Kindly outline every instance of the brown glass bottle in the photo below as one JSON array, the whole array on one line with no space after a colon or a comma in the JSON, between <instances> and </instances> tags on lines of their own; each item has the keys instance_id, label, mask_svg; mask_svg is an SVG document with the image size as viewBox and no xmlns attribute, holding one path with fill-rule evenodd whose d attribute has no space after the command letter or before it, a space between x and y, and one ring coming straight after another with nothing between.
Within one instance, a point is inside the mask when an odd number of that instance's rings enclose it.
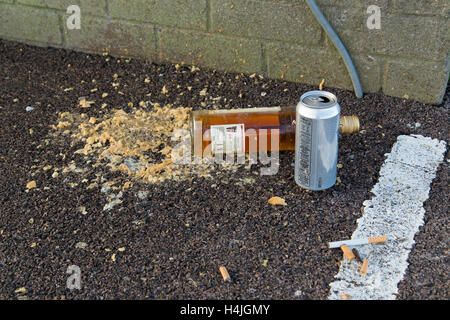
<instances>
[{"instance_id":1,"label":"brown glass bottle","mask_svg":"<svg viewBox=\"0 0 450 320\"><path fill-rule=\"evenodd\" d=\"M245 133L242 137L242 149L248 152L251 139L256 140L260 138L260 133L263 132L267 134L267 142L262 145L258 144L258 152L263 151L275 151L271 144L271 134L275 132L279 134L278 151L289 150L295 150L295 128L296 106L292 106L265 108L254 108L223 110L212 110L192 111L190 121L191 141L194 154L199 155L204 152L205 148L212 144L211 137L211 128L220 128L233 129L233 131L240 130L239 125L245 128ZM359 121L356 116L340 117L340 133L350 133L359 131ZM199 145L196 149L194 145L197 139L201 139L201 152ZM268 129L264 132L260 129ZM234 126L238 127L235 130Z\"/></svg>"}]
</instances>

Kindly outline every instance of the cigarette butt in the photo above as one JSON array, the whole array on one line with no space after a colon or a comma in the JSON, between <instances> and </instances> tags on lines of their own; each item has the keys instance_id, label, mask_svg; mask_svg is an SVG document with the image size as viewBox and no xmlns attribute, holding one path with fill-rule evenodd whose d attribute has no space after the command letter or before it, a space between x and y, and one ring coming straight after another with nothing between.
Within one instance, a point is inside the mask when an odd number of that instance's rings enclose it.
<instances>
[{"instance_id":1,"label":"cigarette butt","mask_svg":"<svg viewBox=\"0 0 450 320\"><path fill-rule=\"evenodd\" d=\"M355 248L353 248L352 251L355 256L355 258L358 262L363 263L362 259L361 258L357 249Z\"/></svg>"},{"instance_id":2,"label":"cigarette butt","mask_svg":"<svg viewBox=\"0 0 450 320\"><path fill-rule=\"evenodd\" d=\"M370 244L375 243L382 243L387 241L387 237L385 236L380 236L378 237L369 237L369 242Z\"/></svg>"},{"instance_id":3,"label":"cigarette butt","mask_svg":"<svg viewBox=\"0 0 450 320\"><path fill-rule=\"evenodd\" d=\"M350 261L355 258L355 256L351 250L350 249L350 248L345 245L342 245L341 248L346 258Z\"/></svg>"},{"instance_id":4,"label":"cigarette butt","mask_svg":"<svg viewBox=\"0 0 450 320\"><path fill-rule=\"evenodd\" d=\"M367 274L368 266L369 262L367 258L365 258L360 270L360 272L362 275L366 275Z\"/></svg>"},{"instance_id":5,"label":"cigarette butt","mask_svg":"<svg viewBox=\"0 0 450 320\"><path fill-rule=\"evenodd\" d=\"M219 269L223 278L224 281L227 282L231 282L231 279L227 270L224 266L221 266Z\"/></svg>"},{"instance_id":6,"label":"cigarette butt","mask_svg":"<svg viewBox=\"0 0 450 320\"><path fill-rule=\"evenodd\" d=\"M378 237L372 237L361 239L346 240L342 241L330 242L328 244L329 248L340 248L342 245L353 246L363 245L375 243L380 243L388 241L386 236L380 236Z\"/></svg>"},{"instance_id":7,"label":"cigarette butt","mask_svg":"<svg viewBox=\"0 0 450 320\"><path fill-rule=\"evenodd\" d=\"M341 296L340 294L340 299L343 300L348 300L351 296L348 294L342 294Z\"/></svg>"},{"instance_id":8,"label":"cigarette butt","mask_svg":"<svg viewBox=\"0 0 450 320\"><path fill-rule=\"evenodd\" d=\"M325 82L325 79L322 79L321 83L319 85L319 90L323 90L323 86Z\"/></svg>"}]
</instances>

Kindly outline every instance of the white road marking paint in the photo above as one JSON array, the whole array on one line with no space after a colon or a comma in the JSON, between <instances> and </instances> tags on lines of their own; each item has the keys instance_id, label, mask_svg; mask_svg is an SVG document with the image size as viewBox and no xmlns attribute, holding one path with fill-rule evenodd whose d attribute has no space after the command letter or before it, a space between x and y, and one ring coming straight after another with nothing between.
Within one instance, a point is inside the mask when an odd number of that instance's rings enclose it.
<instances>
[{"instance_id":1,"label":"white road marking paint","mask_svg":"<svg viewBox=\"0 0 450 320\"><path fill-rule=\"evenodd\" d=\"M417 135L404 136L399 136L380 171L380 179L371 191L375 196L370 200L364 201L364 213L358 221L358 227L351 237L354 239L385 235L389 238L387 243L359 246L358 250L362 258L369 258L369 266L367 275L361 275L359 271L361 266L354 258L351 262L342 261L336 280L330 284L330 292L329 299L341 299L342 294L350 294L350 299L363 300L373 300L377 299L390 300L395 299L398 292L397 286L403 277L408 265L407 259L414 243L414 236L423 222L424 213L423 202L428 199L431 182L435 178L437 169L443 160L446 149L446 142Z\"/></svg>"}]
</instances>

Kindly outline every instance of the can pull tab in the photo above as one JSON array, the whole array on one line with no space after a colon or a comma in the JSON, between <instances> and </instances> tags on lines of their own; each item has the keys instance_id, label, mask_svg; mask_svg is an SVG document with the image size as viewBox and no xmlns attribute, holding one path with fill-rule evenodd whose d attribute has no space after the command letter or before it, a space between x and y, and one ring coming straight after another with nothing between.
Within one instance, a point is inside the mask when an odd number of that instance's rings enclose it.
<instances>
[{"instance_id":1,"label":"can pull tab","mask_svg":"<svg viewBox=\"0 0 450 320\"><path fill-rule=\"evenodd\" d=\"M327 103L331 101L328 97L324 96L320 96L319 98L319 102L323 103Z\"/></svg>"}]
</instances>

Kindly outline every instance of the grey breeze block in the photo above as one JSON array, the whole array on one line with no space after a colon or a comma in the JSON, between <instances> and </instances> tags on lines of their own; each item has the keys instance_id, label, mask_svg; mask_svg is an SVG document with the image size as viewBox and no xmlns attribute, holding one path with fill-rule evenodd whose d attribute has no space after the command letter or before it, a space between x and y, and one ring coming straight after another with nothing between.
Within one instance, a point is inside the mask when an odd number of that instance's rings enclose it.
<instances>
[{"instance_id":1,"label":"grey breeze block","mask_svg":"<svg viewBox=\"0 0 450 320\"><path fill-rule=\"evenodd\" d=\"M318 85L323 78L327 86L353 89L349 75L339 54L312 14L304 0L61 0L0 0L0 38L45 46L60 47L96 53L106 52L118 56L137 57L157 62L183 63L232 72L262 73L271 78ZM449 56L450 33L449 0L429 0L419 1L397 0L316 0L319 6L350 52L360 77L364 92L376 92L381 90L387 95L418 100L425 103L441 104L449 78L450 60ZM78 5L81 13L81 30L70 30L65 23L70 15L66 12L69 5ZM381 15L381 29L368 29L367 21L371 14L367 9L372 5L379 6Z\"/></svg>"}]
</instances>

